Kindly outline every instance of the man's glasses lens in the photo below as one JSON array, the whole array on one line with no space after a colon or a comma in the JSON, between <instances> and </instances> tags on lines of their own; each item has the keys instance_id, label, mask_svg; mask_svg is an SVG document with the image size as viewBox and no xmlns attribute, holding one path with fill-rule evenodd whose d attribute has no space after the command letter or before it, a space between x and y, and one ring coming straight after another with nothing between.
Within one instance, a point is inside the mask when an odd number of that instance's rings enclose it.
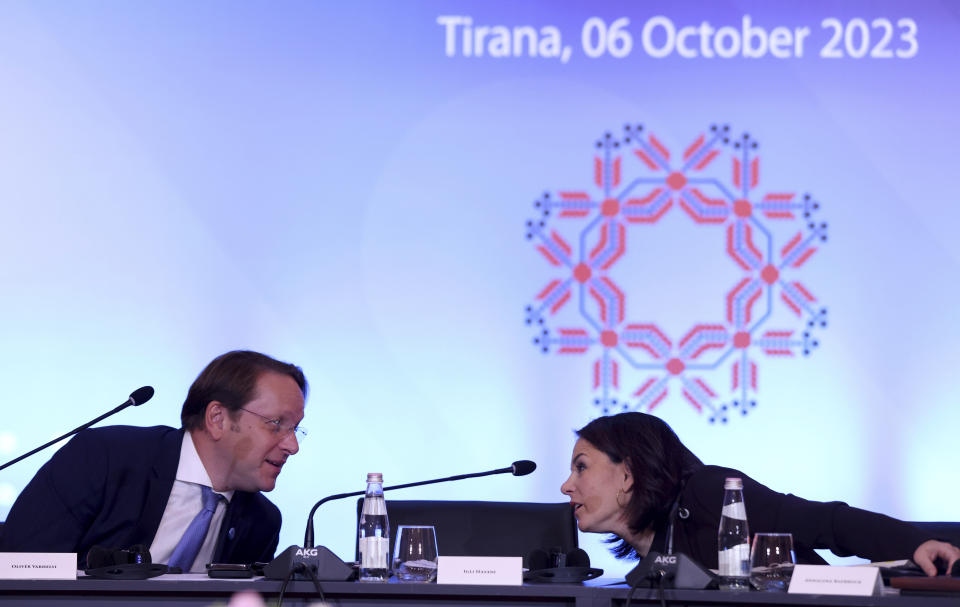
<instances>
[{"instance_id":1,"label":"man's glasses lens","mask_svg":"<svg viewBox=\"0 0 960 607\"><path fill-rule=\"evenodd\" d=\"M284 435L293 433L298 442L302 442L306 437L308 432L307 429L301 426L290 426L282 424L279 419L272 419L253 411L242 408L239 410L255 415L271 426L272 432L277 435L283 434Z\"/></svg>"}]
</instances>

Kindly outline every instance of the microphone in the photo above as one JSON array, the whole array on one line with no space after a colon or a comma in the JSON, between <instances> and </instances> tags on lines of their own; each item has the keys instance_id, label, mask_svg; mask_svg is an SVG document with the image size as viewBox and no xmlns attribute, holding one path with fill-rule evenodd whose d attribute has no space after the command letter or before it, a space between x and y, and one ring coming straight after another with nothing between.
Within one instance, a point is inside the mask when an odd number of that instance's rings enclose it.
<instances>
[{"instance_id":1,"label":"microphone","mask_svg":"<svg viewBox=\"0 0 960 607\"><path fill-rule=\"evenodd\" d=\"M108 412L88 422L61 436L56 438L37 448L14 459L7 462L0 466L0 471L50 446L85 429L86 429L104 419L113 415L130 406L139 406L151 399L154 393L154 388L150 386L143 386L130 394L127 401Z\"/></svg>"},{"instance_id":2,"label":"microphone","mask_svg":"<svg viewBox=\"0 0 960 607\"><path fill-rule=\"evenodd\" d=\"M463 474L442 478L403 484L387 487L383 487L383 491L393 490L438 483L497 474L509 473L515 476L522 476L532 473L536 468L535 462L528 460L521 460L513 462L510 467L496 469L483 472ZM310 549L314 548L314 527L313 520L315 512L322 504L333 500L364 495L365 490L327 496L316 503L312 508L309 514L305 534L304 547Z\"/></svg>"},{"instance_id":3,"label":"microphone","mask_svg":"<svg viewBox=\"0 0 960 607\"><path fill-rule=\"evenodd\" d=\"M514 476L525 476L536 470L536 463L529 460L521 460L513 463L511 467L511 471Z\"/></svg>"},{"instance_id":4,"label":"microphone","mask_svg":"<svg viewBox=\"0 0 960 607\"><path fill-rule=\"evenodd\" d=\"M155 392L153 386L143 386L130 394L127 403L133 406L139 406L150 400L153 396ZM128 405L126 403L115 409L118 411Z\"/></svg>"},{"instance_id":5,"label":"microphone","mask_svg":"<svg viewBox=\"0 0 960 607\"><path fill-rule=\"evenodd\" d=\"M303 546L290 546L264 567L264 578L269 579L306 579L340 581L345 581L353 575L354 571L324 546L314 547L314 533L313 516L321 504L333 500L364 495L366 491L355 491L328 496L317 502L309 513ZM528 459L515 462L509 467L475 473L463 474L442 478L403 484L382 488L386 491L490 475L508 473L518 476L524 476L536 470L536 464Z\"/></svg>"}]
</instances>

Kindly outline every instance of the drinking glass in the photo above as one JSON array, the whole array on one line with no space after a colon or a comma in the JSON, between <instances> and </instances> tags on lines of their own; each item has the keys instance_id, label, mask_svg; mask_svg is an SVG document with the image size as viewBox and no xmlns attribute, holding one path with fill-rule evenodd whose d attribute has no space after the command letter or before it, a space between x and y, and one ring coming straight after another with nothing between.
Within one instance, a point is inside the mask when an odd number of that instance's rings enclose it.
<instances>
[{"instance_id":1,"label":"drinking glass","mask_svg":"<svg viewBox=\"0 0 960 607\"><path fill-rule=\"evenodd\" d=\"M758 590L764 591L785 592L789 584L795 562L792 535L788 533L757 533L754 537L751 553L751 581Z\"/></svg>"},{"instance_id":2,"label":"drinking glass","mask_svg":"<svg viewBox=\"0 0 960 607\"><path fill-rule=\"evenodd\" d=\"M394 556L394 570L398 580L402 582L432 582L436 580L438 553L434 526L410 525L401 525L398 531Z\"/></svg>"}]
</instances>

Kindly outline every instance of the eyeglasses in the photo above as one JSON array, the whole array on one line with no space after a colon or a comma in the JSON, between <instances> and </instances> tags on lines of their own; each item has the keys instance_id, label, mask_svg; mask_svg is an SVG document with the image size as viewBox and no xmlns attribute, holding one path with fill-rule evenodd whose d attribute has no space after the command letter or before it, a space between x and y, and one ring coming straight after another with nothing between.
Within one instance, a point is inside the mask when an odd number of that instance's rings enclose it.
<instances>
[{"instance_id":1,"label":"eyeglasses","mask_svg":"<svg viewBox=\"0 0 960 607\"><path fill-rule=\"evenodd\" d=\"M275 435L281 435L285 436L294 432L298 442L302 442L307 436L307 429L298 425L292 426L284 424L278 419L272 419L260 414L241 407L239 410L245 412L255 415L271 426L270 430Z\"/></svg>"}]
</instances>

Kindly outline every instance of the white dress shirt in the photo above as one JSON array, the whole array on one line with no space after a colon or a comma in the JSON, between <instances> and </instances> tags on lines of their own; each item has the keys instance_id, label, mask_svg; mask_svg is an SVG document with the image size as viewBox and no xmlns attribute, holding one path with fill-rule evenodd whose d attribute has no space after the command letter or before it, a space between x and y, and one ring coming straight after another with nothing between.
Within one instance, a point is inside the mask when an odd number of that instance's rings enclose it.
<instances>
[{"instance_id":1,"label":"white dress shirt","mask_svg":"<svg viewBox=\"0 0 960 607\"><path fill-rule=\"evenodd\" d=\"M195 517L203 509L202 494L202 486L212 487L212 483L196 450L191 433L188 431L184 433L176 476L154 540L150 548L152 561L156 563L167 563L185 531ZM232 497L234 491L218 492L226 500L219 500L204 541L190 571L202 573L206 572L205 565L211 561L228 503Z\"/></svg>"}]
</instances>

